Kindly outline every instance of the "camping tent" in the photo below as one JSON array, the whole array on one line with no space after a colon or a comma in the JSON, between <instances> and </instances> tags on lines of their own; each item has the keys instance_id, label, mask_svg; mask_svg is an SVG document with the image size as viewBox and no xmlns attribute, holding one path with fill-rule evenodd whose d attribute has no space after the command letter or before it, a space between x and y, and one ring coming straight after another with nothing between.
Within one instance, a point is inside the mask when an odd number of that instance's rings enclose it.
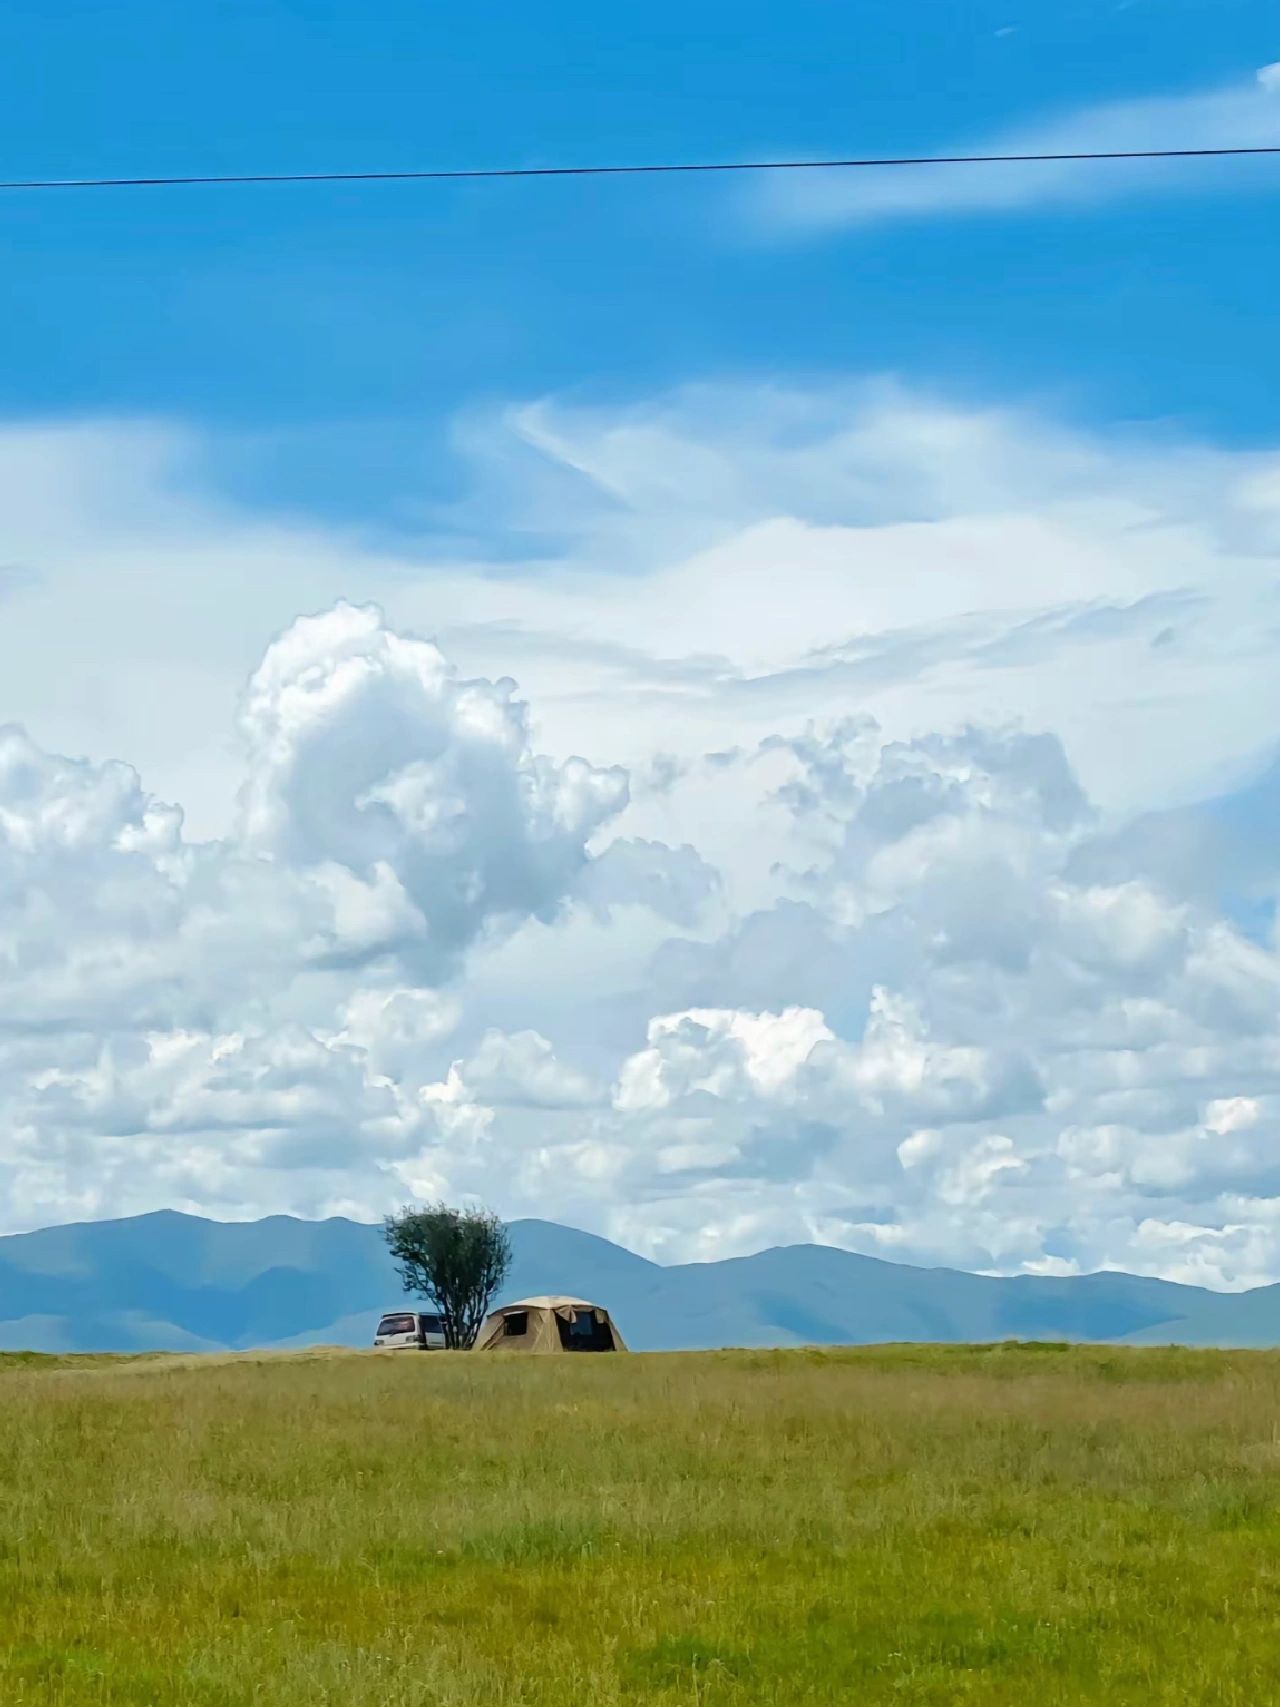
<instances>
[{"instance_id":1,"label":"camping tent","mask_svg":"<svg viewBox=\"0 0 1280 1707\"><path fill-rule=\"evenodd\" d=\"M606 1308L579 1299L562 1296L539 1296L504 1305L489 1315L480 1330L473 1349L547 1353L566 1351L626 1351L626 1347Z\"/></svg>"}]
</instances>

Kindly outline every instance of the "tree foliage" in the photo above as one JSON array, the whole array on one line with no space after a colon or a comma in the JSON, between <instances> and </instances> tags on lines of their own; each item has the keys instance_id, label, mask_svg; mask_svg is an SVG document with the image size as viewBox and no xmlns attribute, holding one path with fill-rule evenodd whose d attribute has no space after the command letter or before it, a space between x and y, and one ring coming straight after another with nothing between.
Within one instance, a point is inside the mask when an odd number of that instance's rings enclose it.
<instances>
[{"instance_id":1,"label":"tree foliage","mask_svg":"<svg viewBox=\"0 0 1280 1707\"><path fill-rule=\"evenodd\" d=\"M453 1349L470 1349L508 1271L512 1254L506 1229L498 1217L484 1209L458 1209L439 1203L423 1208L407 1207L386 1218L383 1232L405 1289L429 1301L441 1317L446 1345Z\"/></svg>"}]
</instances>

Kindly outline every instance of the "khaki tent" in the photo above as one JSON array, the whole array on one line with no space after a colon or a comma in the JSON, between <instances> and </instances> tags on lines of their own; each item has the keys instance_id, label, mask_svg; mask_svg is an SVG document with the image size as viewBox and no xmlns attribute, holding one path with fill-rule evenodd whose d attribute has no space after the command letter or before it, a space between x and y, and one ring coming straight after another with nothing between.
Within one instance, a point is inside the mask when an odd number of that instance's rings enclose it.
<instances>
[{"instance_id":1,"label":"khaki tent","mask_svg":"<svg viewBox=\"0 0 1280 1707\"><path fill-rule=\"evenodd\" d=\"M538 1296L505 1305L490 1314L480 1330L473 1349L543 1353L582 1351L626 1351L626 1347L607 1310L584 1300L561 1296Z\"/></svg>"}]
</instances>

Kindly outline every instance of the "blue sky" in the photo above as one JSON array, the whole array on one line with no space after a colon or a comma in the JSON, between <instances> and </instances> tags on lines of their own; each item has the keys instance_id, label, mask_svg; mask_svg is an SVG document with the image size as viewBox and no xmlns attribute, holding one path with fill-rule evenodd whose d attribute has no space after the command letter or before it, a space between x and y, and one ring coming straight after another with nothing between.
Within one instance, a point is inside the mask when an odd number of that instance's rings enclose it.
<instances>
[{"instance_id":1,"label":"blue sky","mask_svg":"<svg viewBox=\"0 0 1280 1707\"><path fill-rule=\"evenodd\" d=\"M1181 195L1134 194L1112 202L779 235L752 216L750 186L701 181L78 193L5 199L0 293L7 412L135 412L195 419L221 430L222 479L261 500L307 503L385 524L414 514L428 487L450 488L439 450L442 426L463 403L554 392L622 397L700 378L890 371L963 396L1033 395L1078 418L1165 420L1236 443L1263 440L1274 430L1280 356L1270 325L1280 251L1274 164L1249 161L1198 166ZM390 0L375 23L354 5L55 4L13 6L4 27L0 143L7 175L441 166L938 150L1109 102L1237 84L1280 53L1272 7L1249 0L1091 0L1048 6L997 0L904 13L896 4L656 5L638 15L600 6L452 8Z\"/></svg>"},{"instance_id":2,"label":"blue sky","mask_svg":"<svg viewBox=\"0 0 1280 1707\"><path fill-rule=\"evenodd\" d=\"M800 1239L981 1270L1060 1274L1115 1266L1231 1288L1280 1279L1280 354L1272 326L1280 250L1280 159L727 178L0 194L0 1230L172 1206L225 1216L379 1214L408 1198L466 1197L591 1228L660 1258L715 1257ZM10 6L0 26L0 160L7 178L1280 143L1280 28L1255 0L747 6L484 8L46 3Z\"/></svg>"}]
</instances>

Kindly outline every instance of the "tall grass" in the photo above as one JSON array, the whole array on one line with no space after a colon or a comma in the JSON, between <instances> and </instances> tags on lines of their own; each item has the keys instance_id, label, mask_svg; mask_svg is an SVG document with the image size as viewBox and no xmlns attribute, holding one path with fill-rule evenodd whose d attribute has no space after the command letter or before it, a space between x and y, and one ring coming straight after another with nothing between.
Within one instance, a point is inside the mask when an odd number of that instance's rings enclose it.
<instances>
[{"instance_id":1,"label":"tall grass","mask_svg":"<svg viewBox=\"0 0 1280 1707\"><path fill-rule=\"evenodd\" d=\"M1262 1354L919 1347L881 1350L558 1359L360 1354L233 1359L0 1359L0 1702L385 1707L563 1707L567 1704L1032 1703L1265 1703L1280 1697L1280 1357Z\"/></svg>"}]
</instances>

